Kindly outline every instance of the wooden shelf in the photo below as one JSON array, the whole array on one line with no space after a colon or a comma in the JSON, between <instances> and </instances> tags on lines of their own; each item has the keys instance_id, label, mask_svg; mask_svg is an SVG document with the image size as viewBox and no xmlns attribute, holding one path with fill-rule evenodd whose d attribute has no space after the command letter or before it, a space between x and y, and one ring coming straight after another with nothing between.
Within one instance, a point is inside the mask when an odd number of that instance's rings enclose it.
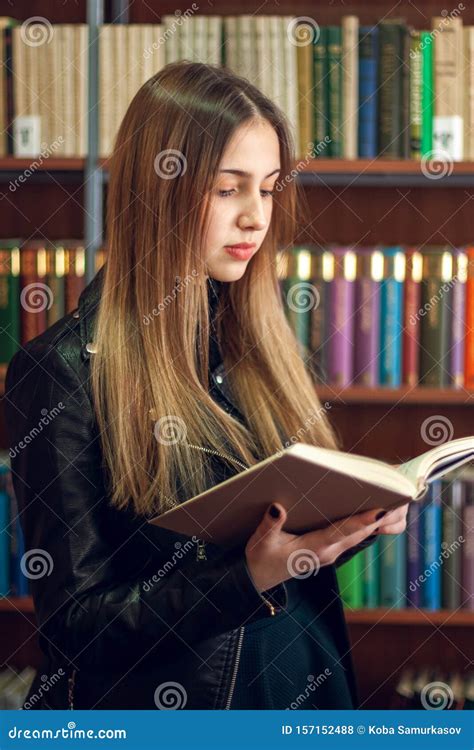
<instances>
[{"instance_id":1,"label":"wooden shelf","mask_svg":"<svg viewBox=\"0 0 474 750\"><path fill-rule=\"evenodd\" d=\"M386 608L364 609L351 611L345 608L346 621L350 624L375 625L379 626L398 625L439 626L474 627L474 611L462 610L455 611L447 610L434 611L414 609L391 610ZM0 598L0 613L11 612L34 613L34 608L32 596L22 597Z\"/></svg>"},{"instance_id":2,"label":"wooden shelf","mask_svg":"<svg viewBox=\"0 0 474 750\"><path fill-rule=\"evenodd\" d=\"M355 624L385 626L394 625L439 626L474 627L474 611L464 610L453 611L449 610L429 611L431 610L410 609L392 610L383 608L355 610L351 611L346 608L345 613L346 619L349 624Z\"/></svg>"},{"instance_id":3,"label":"wooden shelf","mask_svg":"<svg viewBox=\"0 0 474 750\"><path fill-rule=\"evenodd\" d=\"M85 167L85 158L64 157L58 158L50 157L52 158L45 157L37 163L35 163L43 157L39 156L26 158L6 157L0 158L0 171L6 171L10 172L15 171L21 172L32 168L34 163L34 171L82 171Z\"/></svg>"},{"instance_id":4,"label":"wooden shelf","mask_svg":"<svg viewBox=\"0 0 474 750\"><path fill-rule=\"evenodd\" d=\"M17 612L28 613L34 613L33 597L29 596L25 596L23 597L6 597L0 598L0 613L7 612L13 613Z\"/></svg>"},{"instance_id":5,"label":"wooden shelf","mask_svg":"<svg viewBox=\"0 0 474 750\"><path fill-rule=\"evenodd\" d=\"M409 159L390 160L382 158L349 160L332 158L334 159L312 159L298 171L302 173L333 174L348 173L355 175L362 172L368 174L391 174L412 175L423 174L421 160ZM449 171L458 175L474 175L474 162L469 161L449 162Z\"/></svg>"},{"instance_id":6,"label":"wooden shelf","mask_svg":"<svg viewBox=\"0 0 474 750\"><path fill-rule=\"evenodd\" d=\"M466 389L419 387L404 386L400 388L393 388L353 386L340 389L336 386L316 385L316 391L320 400L344 404L360 404L364 403L373 404L392 404L396 405L411 404L428 404L474 406L474 390Z\"/></svg>"}]
</instances>

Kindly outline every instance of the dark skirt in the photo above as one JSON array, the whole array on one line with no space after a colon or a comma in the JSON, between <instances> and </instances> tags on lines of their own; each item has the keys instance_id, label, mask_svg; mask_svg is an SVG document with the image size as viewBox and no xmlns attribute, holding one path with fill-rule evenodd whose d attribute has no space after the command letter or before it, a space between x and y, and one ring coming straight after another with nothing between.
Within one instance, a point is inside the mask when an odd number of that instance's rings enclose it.
<instances>
[{"instance_id":1,"label":"dark skirt","mask_svg":"<svg viewBox=\"0 0 474 750\"><path fill-rule=\"evenodd\" d=\"M307 593L306 579L293 578L286 582L289 601L287 610L274 616L261 619L246 626L231 709L355 709L344 670L340 662L342 656L338 651L325 613L320 611L316 602L309 599Z\"/></svg>"}]
</instances>

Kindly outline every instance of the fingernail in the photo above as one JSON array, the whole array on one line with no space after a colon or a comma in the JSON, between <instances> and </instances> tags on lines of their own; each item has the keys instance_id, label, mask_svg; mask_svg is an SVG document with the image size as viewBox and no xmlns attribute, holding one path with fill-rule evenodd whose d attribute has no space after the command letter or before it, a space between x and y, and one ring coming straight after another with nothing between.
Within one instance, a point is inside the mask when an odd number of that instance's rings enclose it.
<instances>
[{"instance_id":1,"label":"fingernail","mask_svg":"<svg viewBox=\"0 0 474 750\"><path fill-rule=\"evenodd\" d=\"M280 515L280 511L278 507L273 504L272 504L269 510L269 514L274 518L278 518Z\"/></svg>"},{"instance_id":2,"label":"fingernail","mask_svg":"<svg viewBox=\"0 0 474 750\"><path fill-rule=\"evenodd\" d=\"M387 511L381 511L375 516L375 520L379 520L386 515Z\"/></svg>"}]
</instances>

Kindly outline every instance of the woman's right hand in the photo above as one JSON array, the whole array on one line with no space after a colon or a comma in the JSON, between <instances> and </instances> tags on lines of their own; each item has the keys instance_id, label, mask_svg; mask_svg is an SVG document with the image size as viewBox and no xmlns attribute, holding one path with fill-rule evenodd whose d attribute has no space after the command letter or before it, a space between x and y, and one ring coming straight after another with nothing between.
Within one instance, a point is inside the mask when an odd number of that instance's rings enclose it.
<instances>
[{"instance_id":1,"label":"woman's right hand","mask_svg":"<svg viewBox=\"0 0 474 750\"><path fill-rule=\"evenodd\" d=\"M247 565L255 585L259 592L265 591L280 583L297 575L307 575L323 566L333 563L345 551L357 545L376 531L381 519L385 514L383 509L367 511L343 518L322 529L300 534L291 534L281 530L288 516L282 504L274 503L269 507L262 520L246 544L245 551ZM272 507L276 509L276 515L273 515Z\"/></svg>"}]
</instances>

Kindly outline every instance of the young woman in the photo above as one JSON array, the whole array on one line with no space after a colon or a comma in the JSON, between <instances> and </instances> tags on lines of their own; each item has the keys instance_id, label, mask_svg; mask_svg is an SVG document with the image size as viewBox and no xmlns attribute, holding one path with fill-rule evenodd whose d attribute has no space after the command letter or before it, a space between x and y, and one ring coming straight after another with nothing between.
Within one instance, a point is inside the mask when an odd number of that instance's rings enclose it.
<instances>
[{"instance_id":1,"label":"young woman","mask_svg":"<svg viewBox=\"0 0 474 750\"><path fill-rule=\"evenodd\" d=\"M362 513L301 536L284 533L285 510L269 496L269 509L246 544L227 549L155 527L147 519L278 451L297 433L300 441L336 449L338 445L284 312L276 272L276 251L291 245L295 230L296 187L290 176L294 155L289 128L281 111L251 84L224 69L184 62L169 65L143 85L129 106L117 136L111 164L107 211L107 262L82 294L78 308L26 345L14 356L7 374L6 402L14 481L27 548L23 565L31 580L44 663L26 701L30 708L231 709L354 708L358 702L347 633L334 568L380 534L396 534L405 528L406 505L380 519L376 511Z\"/></svg>"}]
</instances>

